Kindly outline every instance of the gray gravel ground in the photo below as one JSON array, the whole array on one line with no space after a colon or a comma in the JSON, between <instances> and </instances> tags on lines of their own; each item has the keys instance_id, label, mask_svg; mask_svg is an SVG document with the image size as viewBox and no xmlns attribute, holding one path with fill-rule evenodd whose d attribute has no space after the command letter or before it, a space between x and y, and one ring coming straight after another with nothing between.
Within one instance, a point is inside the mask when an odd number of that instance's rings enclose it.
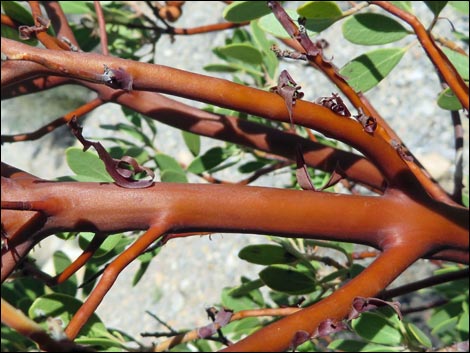
<instances>
[{"instance_id":1,"label":"gray gravel ground","mask_svg":"<svg viewBox=\"0 0 470 353\"><path fill-rule=\"evenodd\" d=\"M139 332L164 330L163 326L144 312L151 311L177 329L190 328L207 324L204 308L219 302L221 288L238 284L241 274L253 278L262 267L248 264L238 258L237 253L245 244L265 241L261 236L219 234L211 237L193 237L168 243L152 264L142 281L135 288L129 285L138 264L133 263L123 272L99 308L98 313L107 325L122 329L138 337ZM450 190L454 155L453 132L448 113L438 108L435 103L436 94L440 91L438 80L432 66L419 45L415 45L409 51L390 77L367 95L380 112L432 174ZM91 95L85 89L77 87L62 88L2 102L2 134L31 131L90 99ZM52 178L70 173L63 157L63 149L75 142L63 128L38 141L2 146L2 160L44 178ZM227 33L220 32L203 35L180 37L172 44L168 37L163 37L157 45L156 63L204 74L203 65L217 60L209 48L223 44ZM302 64L282 62L280 68L287 68L306 94L305 99L312 100L336 91L319 72L304 68ZM221 21L222 2L190 2L185 4L183 17L177 25L182 27ZM342 38L339 24L321 35L331 43L326 56L333 56L337 66L341 67L351 58L373 48L351 45ZM158 123L157 148L183 161L188 161L190 156L184 146L179 131ZM110 124L122 121L122 115L117 105L109 104L95 110L85 122L85 135L93 137L104 133L98 129L100 124ZM68 249L73 256L79 252L71 243L64 246L63 241L50 239L34 252L47 268L52 248ZM411 277L425 277L433 268L424 262L408 270L402 277L401 282ZM442 15L449 18L463 31L468 31L468 17L463 18L448 8ZM286 176L278 175L260 179L256 184L280 187L287 181ZM428 24L431 18L429 11L422 5L417 4L418 13ZM437 26L444 36L449 36L450 25L442 20ZM221 143L203 138L204 150ZM236 180L237 176L231 171L220 174L222 178ZM465 152L465 172L468 176L468 160ZM464 119L465 131L468 140L468 120Z\"/></svg>"}]
</instances>

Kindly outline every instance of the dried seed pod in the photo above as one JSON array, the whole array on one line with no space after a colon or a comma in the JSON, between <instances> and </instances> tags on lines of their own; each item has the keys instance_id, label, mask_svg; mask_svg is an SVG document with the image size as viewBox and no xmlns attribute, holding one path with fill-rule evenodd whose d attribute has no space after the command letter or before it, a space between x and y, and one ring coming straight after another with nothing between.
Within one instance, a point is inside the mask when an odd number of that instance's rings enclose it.
<instances>
[{"instance_id":1,"label":"dried seed pod","mask_svg":"<svg viewBox=\"0 0 470 353\"><path fill-rule=\"evenodd\" d=\"M166 6L159 9L158 13L160 17L170 22L174 22L182 15L182 11L181 7L173 6Z\"/></svg>"},{"instance_id":2,"label":"dried seed pod","mask_svg":"<svg viewBox=\"0 0 470 353\"><path fill-rule=\"evenodd\" d=\"M332 93L332 97L320 97L314 102L328 108L334 112L340 115L349 117L351 114L344 103L344 102L340 96L336 93Z\"/></svg>"},{"instance_id":3,"label":"dried seed pod","mask_svg":"<svg viewBox=\"0 0 470 353\"><path fill-rule=\"evenodd\" d=\"M354 116L361 124L363 127L365 132L371 134L375 131L377 127L377 123L376 119L370 116L365 115L362 110L363 109L359 108L359 114Z\"/></svg>"}]
</instances>

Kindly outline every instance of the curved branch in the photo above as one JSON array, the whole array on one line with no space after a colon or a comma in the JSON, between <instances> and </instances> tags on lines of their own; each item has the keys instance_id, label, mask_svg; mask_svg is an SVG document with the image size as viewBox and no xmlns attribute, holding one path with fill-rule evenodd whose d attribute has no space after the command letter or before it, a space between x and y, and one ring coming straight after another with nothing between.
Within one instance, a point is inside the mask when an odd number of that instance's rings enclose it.
<instances>
[{"instance_id":1,"label":"curved branch","mask_svg":"<svg viewBox=\"0 0 470 353\"><path fill-rule=\"evenodd\" d=\"M370 265L360 274L348 283L323 300L311 306L267 326L238 342L220 351L225 352L250 351L254 352L285 351L292 345L295 334L300 331L305 331L312 336L320 324L327 320L338 322L346 318L351 310L352 301L357 297L373 297L389 284L425 252L422 246L403 245L387 249ZM374 281L369 280L374 277Z\"/></svg>"},{"instance_id":2,"label":"curved branch","mask_svg":"<svg viewBox=\"0 0 470 353\"><path fill-rule=\"evenodd\" d=\"M378 6L401 19L411 26L423 48L434 65L445 81L455 94L462 105L468 112L469 108L469 88L448 58L436 44L431 36L416 16L399 8L387 1L370 1L370 3Z\"/></svg>"},{"instance_id":3,"label":"curved branch","mask_svg":"<svg viewBox=\"0 0 470 353\"><path fill-rule=\"evenodd\" d=\"M158 91L221 106L274 120L287 122L289 118L284 100L276 94L244 86L224 80L188 72L163 66L136 62L87 53L75 53L31 48L6 39L1 39L4 51L10 59L35 61L60 74L96 82L103 82L103 64L121 69L133 78L133 88L137 90ZM329 109L319 105L300 100L295 105L293 117L295 122L318 131L353 146L366 155L381 171L392 187L396 187L416 195L426 193L394 147L382 139L365 132L360 124L354 120L336 114Z\"/></svg>"}]
</instances>

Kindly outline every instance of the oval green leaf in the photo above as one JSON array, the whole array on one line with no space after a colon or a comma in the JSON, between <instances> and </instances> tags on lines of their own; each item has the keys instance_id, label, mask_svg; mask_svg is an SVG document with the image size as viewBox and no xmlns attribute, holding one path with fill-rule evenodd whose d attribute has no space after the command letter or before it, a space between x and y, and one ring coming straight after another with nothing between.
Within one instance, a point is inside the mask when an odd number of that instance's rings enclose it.
<instances>
[{"instance_id":1,"label":"oval green leaf","mask_svg":"<svg viewBox=\"0 0 470 353\"><path fill-rule=\"evenodd\" d=\"M432 343L429 337L420 329L415 325L412 323L407 323L407 327L406 325L407 330L416 341L420 344L428 348L432 348Z\"/></svg>"},{"instance_id":2,"label":"oval green leaf","mask_svg":"<svg viewBox=\"0 0 470 353\"><path fill-rule=\"evenodd\" d=\"M48 294L36 299L29 309L28 314L31 319L37 322L46 329L47 329L46 319L49 317L61 319L65 327L67 326L73 316L83 304L82 302L75 298L64 294L56 293ZM95 313L93 314L81 330L80 332L80 336L93 337L107 337L109 334L104 325Z\"/></svg>"},{"instance_id":3,"label":"oval green leaf","mask_svg":"<svg viewBox=\"0 0 470 353\"><path fill-rule=\"evenodd\" d=\"M413 13L412 2L410 1L390 1L390 3L403 10L410 13Z\"/></svg>"},{"instance_id":4,"label":"oval green leaf","mask_svg":"<svg viewBox=\"0 0 470 353\"><path fill-rule=\"evenodd\" d=\"M109 175L106 170L104 164L97 155L91 152L87 151L83 151L81 148L71 147L66 150L66 157L67 163L71 170L78 175L85 176L91 178L91 180L98 182L113 182L113 179Z\"/></svg>"},{"instance_id":5,"label":"oval green leaf","mask_svg":"<svg viewBox=\"0 0 470 353\"><path fill-rule=\"evenodd\" d=\"M308 294L314 291L317 287L314 279L305 273L291 266L285 265L273 265L266 268L259 273L261 280L269 287L274 290L294 295Z\"/></svg>"},{"instance_id":6,"label":"oval green leaf","mask_svg":"<svg viewBox=\"0 0 470 353\"><path fill-rule=\"evenodd\" d=\"M445 54L455 67L458 72L462 77L463 79L468 81L469 79L469 57L467 56L447 48L442 48L442 49Z\"/></svg>"},{"instance_id":7,"label":"oval green leaf","mask_svg":"<svg viewBox=\"0 0 470 353\"><path fill-rule=\"evenodd\" d=\"M124 236L121 234L108 235L105 240L97 250L93 256L96 259L104 256L113 250L119 243ZM94 237L96 236L95 233L87 232L81 232L78 239L78 243L81 249L85 250Z\"/></svg>"},{"instance_id":8,"label":"oval green leaf","mask_svg":"<svg viewBox=\"0 0 470 353\"><path fill-rule=\"evenodd\" d=\"M333 1L309 1L304 4L297 9L297 13L302 17L309 19L336 19L342 16L343 14L341 10L337 4Z\"/></svg>"},{"instance_id":9,"label":"oval green leaf","mask_svg":"<svg viewBox=\"0 0 470 353\"><path fill-rule=\"evenodd\" d=\"M205 71L212 72L222 72L231 73L236 72L242 70L241 66L234 64L231 63L227 64L212 64L206 65L203 67Z\"/></svg>"},{"instance_id":10,"label":"oval green leaf","mask_svg":"<svg viewBox=\"0 0 470 353\"><path fill-rule=\"evenodd\" d=\"M221 55L239 60L246 63L256 65L261 63L263 59L260 51L253 46L249 44L245 43L236 43L216 48Z\"/></svg>"},{"instance_id":11,"label":"oval green leaf","mask_svg":"<svg viewBox=\"0 0 470 353\"><path fill-rule=\"evenodd\" d=\"M280 38L290 38L290 36L283 27L274 15L271 13L265 16L264 16L257 21L262 30L273 35L274 36ZM291 18L295 21L299 17L296 11L291 9L287 9L286 11L290 18Z\"/></svg>"},{"instance_id":12,"label":"oval green leaf","mask_svg":"<svg viewBox=\"0 0 470 353\"><path fill-rule=\"evenodd\" d=\"M177 160L170 156L166 154L158 152L157 154L156 152L155 157L154 157L159 169L163 172L168 170L172 170L178 172L182 174L185 174L184 170L178 162Z\"/></svg>"},{"instance_id":13,"label":"oval green leaf","mask_svg":"<svg viewBox=\"0 0 470 353\"><path fill-rule=\"evenodd\" d=\"M364 54L357 57L347 64L340 70L340 74L345 77L347 81L356 91L365 92L372 88L385 78L400 61L407 49L405 48L388 48L384 49L378 49Z\"/></svg>"},{"instance_id":14,"label":"oval green leaf","mask_svg":"<svg viewBox=\"0 0 470 353\"><path fill-rule=\"evenodd\" d=\"M469 10L469 1L449 1L449 3L453 8L462 13L468 16Z\"/></svg>"},{"instance_id":15,"label":"oval green leaf","mask_svg":"<svg viewBox=\"0 0 470 353\"><path fill-rule=\"evenodd\" d=\"M186 131L182 131L182 135L186 145L190 151L193 155L193 156L197 156L200 152L201 140L199 135L191 133Z\"/></svg>"},{"instance_id":16,"label":"oval green leaf","mask_svg":"<svg viewBox=\"0 0 470 353\"><path fill-rule=\"evenodd\" d=\"M344 37L349 41L356 44L367 45L379 45L397 41L408 35L408 31L398 22L391 18L380 14L370 13L364 13L352 16L343 23L342 30Z\"/></svg>"},{"instance_id":17,"label":"oval green leaf","mask_svg":"<svg viewBox=\"0 0 470 353\"><path fill-rule=\"evenodd\" d=\"M438 106L443 109L452 111L456 111L462 109L462 105L453 92L450 88L445 88L439 95L437 101Z\"/></svg>"},{"instance_id":18,"label":"oval green leaf","mask_svg":"<svg viewBox=\"0 0 470 353\"><path fill-rule=\"evenodd\" d=\"M185 173L169 169L171 170L164 170L161 174L161 181L164 182L186 183L189 182Z\"/></svg>"},{"instance_id":19,"label":"oval green leaf","mask_svg":"<svg viewBox=\"0 0 470 353\"><path fill-rule=\"evenodd\" d=\"M54 252L53 257L53 262L56 275L62 272L72 263L68 256L62 251L59 250ZM75 296L77 289L77 279L75 275L73 275L66 281L55 287L55 291L58 292L70 295L71 296Z\"/></svg>"},{"instance_id":20,"label":"oval green leaf","mask_svg":"<svg viewBox=\"0 0 470 353\"><path fill-rule=\"evenodd\" d=\"M359 318L352 320L352 327L358 335L373 343L396 346L400 344L402 340L402 336L399 330L395 327L383 316L379 314L371 312L363 312Z\"/></svg>"},{"instance_id":21,"label":"oval green leaf","mask_svg":"<svg viewBox=\"0 0 470 353\"><path fill-rule=\"evenodd\" d=\"M5 14L18 23L23 25L34 26L34 20L30 12L16 1L2 1L1 4Z\"/></svg>"},{"instance_id":22,"label":"oval green leaf","mask_svg":"<svg viewBox=\"0 0 470 353\"><path fill-rule=\"evenodd\" d=\"M448 1L424 1L424 2L428 8L432 11L435 17L437 17L444 8L447 5Z\"/></svg>"},{"instance_id":23,"label":"oval green leaf","mask_svg":"<svg viewBox=\"0 0 470 353\"><path fill-rule=\"evenodd\" d=\"M225 20L236 23L248 21L261 17L267 14L271 13L266 1L235 1L226 7L223 12L223 16Z\"/></svg>"},{"instance_id":24,"label":"oval green leaf","mask_svg":"<svg viewBox=\"0 0 470 353\"><path fill-rule=\"evenodd\" d=\"M240 250L238 256L242 259L251 263L262 265L285 264L293 262L297 260L297 258L288 252L282 247L280 246L269 244L259 244L257 245L249 245Z\"/></svg>"},{"instance_id":25,"label":"oval green leaf","mask_svg":"<svg viewBox=\"0 0 470 353\"><path fill-rule=\"evenodd\" d=\"M335 351L348 352L399 352L403 351L403 347L399 346L398 347L394 347L359 341L346 339L339 339L335 340L328 345L328 348Z\"/></svg>"},{"instance_id":26,"label":"oval green leaf","mask_svg":"<svg viewBox=\"0 0 470 353\"><path fill-rule=\"evenodd\" d=\"M59 1L61 7L65 14L82 14L89 13L90 11L85 1Z\"/></svg>"},{"instance_id":27,"label":"oval green leaf","mask_svg":"<svg viewBox=\"0 0 470 353\"><path fill-rule=\"evenodd\" d=\"M215 147L210 149L202 155L194 159L188 167L187 171L195 174L199 174L211 169L217 166L223 162L227 157L224 151L221 147Z\"/></svg>"}]
</instances>

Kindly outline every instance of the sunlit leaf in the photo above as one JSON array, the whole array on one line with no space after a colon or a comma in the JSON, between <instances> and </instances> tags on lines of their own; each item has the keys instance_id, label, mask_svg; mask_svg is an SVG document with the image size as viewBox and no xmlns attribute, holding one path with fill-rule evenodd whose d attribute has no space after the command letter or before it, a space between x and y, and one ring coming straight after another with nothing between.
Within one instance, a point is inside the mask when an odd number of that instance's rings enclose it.
<instances>
[{"instance_id":1,"label":"sunlit leaf","mask_svg":"<svg viewBox=\"0 0 470 353\"><path fill-rule=\"evenodd\" d=\"M345 339L339 339L331 342L328 346L329 349L337 351L348 352L399 352L403 351L403 347L399 346L395 347L384 345L353 340Z\"/></svg>"},{"instance_id":2,"label":"sunlit leaf","mask_svg":"<svg viewBox=\"0 0 470 353\"><path fill-rule=\"evenodd\" d=\"M464 14L468 16L469 12L469 1L449 1L449 4L457 10Z\"/></svg>"},{"instance_id":3,"label":"sunlit leaf","mask_svg":"<svg viewBox=\"0 0 470 353\"><path fill-rule=\"evenodd\" d=\"M447 48L442 48L443 51L455 67L458 72L462 77L463 79L468 81L469 79L469 57L467 56Z\"/></svg>"},{"instance_id":4,"label":"sunlit leaf","mask_svg":"<svg viewBox=\"0 0 470 353\"><path fill-rule=\"evenodd\" d=\"M54 268L57 275L62 272L72 263L68 256L62 251L59 250L54 252L53 256L53 260ZM77 289L77 279L75 274L70 277L67 281L55 287L55 291L73 296L75 296Z\"/></svg>"},{"instance_id":5,"label":"sunlit leaf","mask_svg":"<svg viewBox=\"0 0 470 353\"><path fill-rule=\"evenodd\" d=\"M223 12L223 16L225 20L238 23L255 19L265 15L271 13L266 1L235 1L226 7Z\"/></svg>"},{"instance_id":6,"label":"sunlit leaf","mask_svg":"<svg viewBox=\"0 0 470 353\"><path fill-rule=\"evenodd\" d=\"M84 1L59 1L61 7L65 14L84 14L89 13L90 10L86 4L88 2Z\"/></svg>"},{"instance_id":7,"label":"sunlit leaf","mask_svg":"<svg viewBox=\"0 0 470 353\"><path fill-rule=\"evenodd\" d=\"M271 49L272 45L274 42L267 39L266 34L261 28L258 23L258 21L253 21L249 24L253 35L253 39L257 46L262 49L263 55L263 63L266 65L266 69L268 73L270 78L274 79L276 77L276 73L279 63L279 61L275 53Z\"/></svg>"},{"instance_id":8,"label":"sunlit leaf","mask_svg":"<svg viewBox=\"0 0 470 353\"><path fill-rule=\"evenodd\" d=\"M307 1L296 10L299 15L308 19L333 19L338 18L342 16L342 12L336 2L332 1Z\"/></svg>"},{"instance_id":9,"label":"sunlit leaf","mask_svg":"<svg viewBox=\"0 0 470 353\"><path fill-rule=\"evenodd\" d=\"M124 235L121 234L108 235L105 240L100 246L93 256L95 259L102 257L106 255L114 249L120 242ZM96 236L95 233L85 232L81 232L78 241L79 245L82 250L85 250L94 237Z\"/></svg>"},{"instance_id":10,"label":"sunlit leaf","mask_svg":"<svg viewBox=\"0 0 470 353\"><path fill-rule=\"evenodd\" d=\"M231 44L217 48L217 51L224 56L233 58L244 62L250 64L260 64L262 61L262 56L259 50L253 46L249 44L245 43L240 44L234 43L236 44Z\"/></svg>"},{"instance_id":11,"label":"sunlit leaf","mask_svg":"<svg viewBox=\"0 0 470 353\"><path fill-rule=\"evenodd\" d=\"M365 92L375 86L387 76L400 61L407 49L405 48L387 48L383 49L378 49L364 54L357 57L347 64L340 70L340 74L346 78L348 83L357 91Z\"/></svg>"},{"instance_id":12,"label":"sunlit leaf","mask_svg":"<svg viewBox=\"0 0 470 353\"><path fill-rule=\"evenodd\" d=\"M106 171L104 163L100 160L97 154L87 151L84 152L81 148L71 147L66 150L66 157L67 163L71 170L78 175L88 177L97 182L113 182L113 180Z\"/></svg>"},{"instance_id":13,"label":"sunlit leaf","mask_svg":"<svg viewBox=\"0 0 470 353\"><path fill-rule=\"evenodd\" d=\"M432 348L432 343L429 337L418 327L412 323L411 322L406 324L406 327L408 331L417 342L422 345L428 348Z\"/></svg>"},{"instance_id":14,"label":"sunlit leaf","mask_svg":"<svg viewBox=\"0 0 470 353\"><path fill-rule=\"evenodd\" d=\"M454 111L462 109L462 106L460 102L453 92L450 88L445 88L439 95L437 101L438 106L443 109L448 110Z\"/></svg>"},{"instance_id":15,"label":"sunlit leaf","mask_svg":"<svg viewBox=\"0 0 470 353\"><path fill-rule=\"evenodd\" d=\"M352 327L357 334L373 343L388 345L399 345L402 340L402 336L399 330L395 327L382 315L371 312L364 312L359 318L352 320Z\"/></svg>"},{"instance_id":16,"label":"sunlit leaf","mask_svg":"<svg viewBox=\"0 0 470 353\"><path fill-rule=\"evenodd\" d=\"M264 16L258 20L258 24L264 31L273 35L279 38L290 38L290 36L283 27L274 15L271 13L265 16ZM287 14L295 21L297 20L299 16L295 10L290 9L286 9Z\"/></svg>"},{"instance_id":17,"label":"sunlit leaf","mask_svg":"<svg viewBox=\"0 0 470 353\"><path fill-rule=\"evenodd\" d=\"M28 313L29 317L38 323L46 329L47 328L46 319L49 317L56 319L60 319L63 323L63 328L65 328L68 324L73 316L83 304L82 302L75 298L64 294L52 293L53 294L48 294L36 299L31 306ZM80 332L80 336L93 337L105 337L109 335L104 325L96 314L92 314L81 330Z\"/></svg>"},{"instance_id":18,"label":"sunlit leaf","mask_svg":"<svg viewBox=\"0 0 470 353\"><path fill-rule=\"evenodd\" d=\"M184 170L177 160L170 156L166 154L159 152L155 154L154 158L157 164L159 169L163 172L163 171L172 170L180 173L185 174Z\"/></svg>"},{"instance_id":19,"label":"sunlit leaf","mask_svg":"<svg viewBox=\"0 0 470 353\"><path fill-rule=\"evenodd\" d=\"M186 131L182 131L182 135L186 145L190 151L193 155L193 156L197 156L200 152L201 142L200 136Z\"/></svg>"},{"instance_id":20,"label":"sunlit leaf","mask_svg":"<svg viewBox=\"0 0 470 353\"><path fill-rule=\"evenodd\" d=\"M170 170L164 170L161 174L161 181L164 182L185 183L189 182L185 173L174 170L168 169Z\"/></svg>"},{"instance_id":21,"label":"sunlit leaf","mask_svg":"<svg viewBox=\"0 0 470 353\"><path fill-rule=\"evenodd\" d=\"M390 1L390 3L403 10L410 13L413 13L412 2L410 1Z\"/></svg>"},{"instance_id":22,"label":"sunlit leaf","mask_svg":"<svg viewBox=\"0 0 470 353\"><path fill-rule=\"evenodd\" d=\"M364 13L360 14L357 14L347 19L343 24L342 29L344 38L355 44L368 45L377 45L389 43L400 40L401 39L408 35L408 32L400 23L389 17L384 15L373 13Z\"/></svg>"}]
</instances>

